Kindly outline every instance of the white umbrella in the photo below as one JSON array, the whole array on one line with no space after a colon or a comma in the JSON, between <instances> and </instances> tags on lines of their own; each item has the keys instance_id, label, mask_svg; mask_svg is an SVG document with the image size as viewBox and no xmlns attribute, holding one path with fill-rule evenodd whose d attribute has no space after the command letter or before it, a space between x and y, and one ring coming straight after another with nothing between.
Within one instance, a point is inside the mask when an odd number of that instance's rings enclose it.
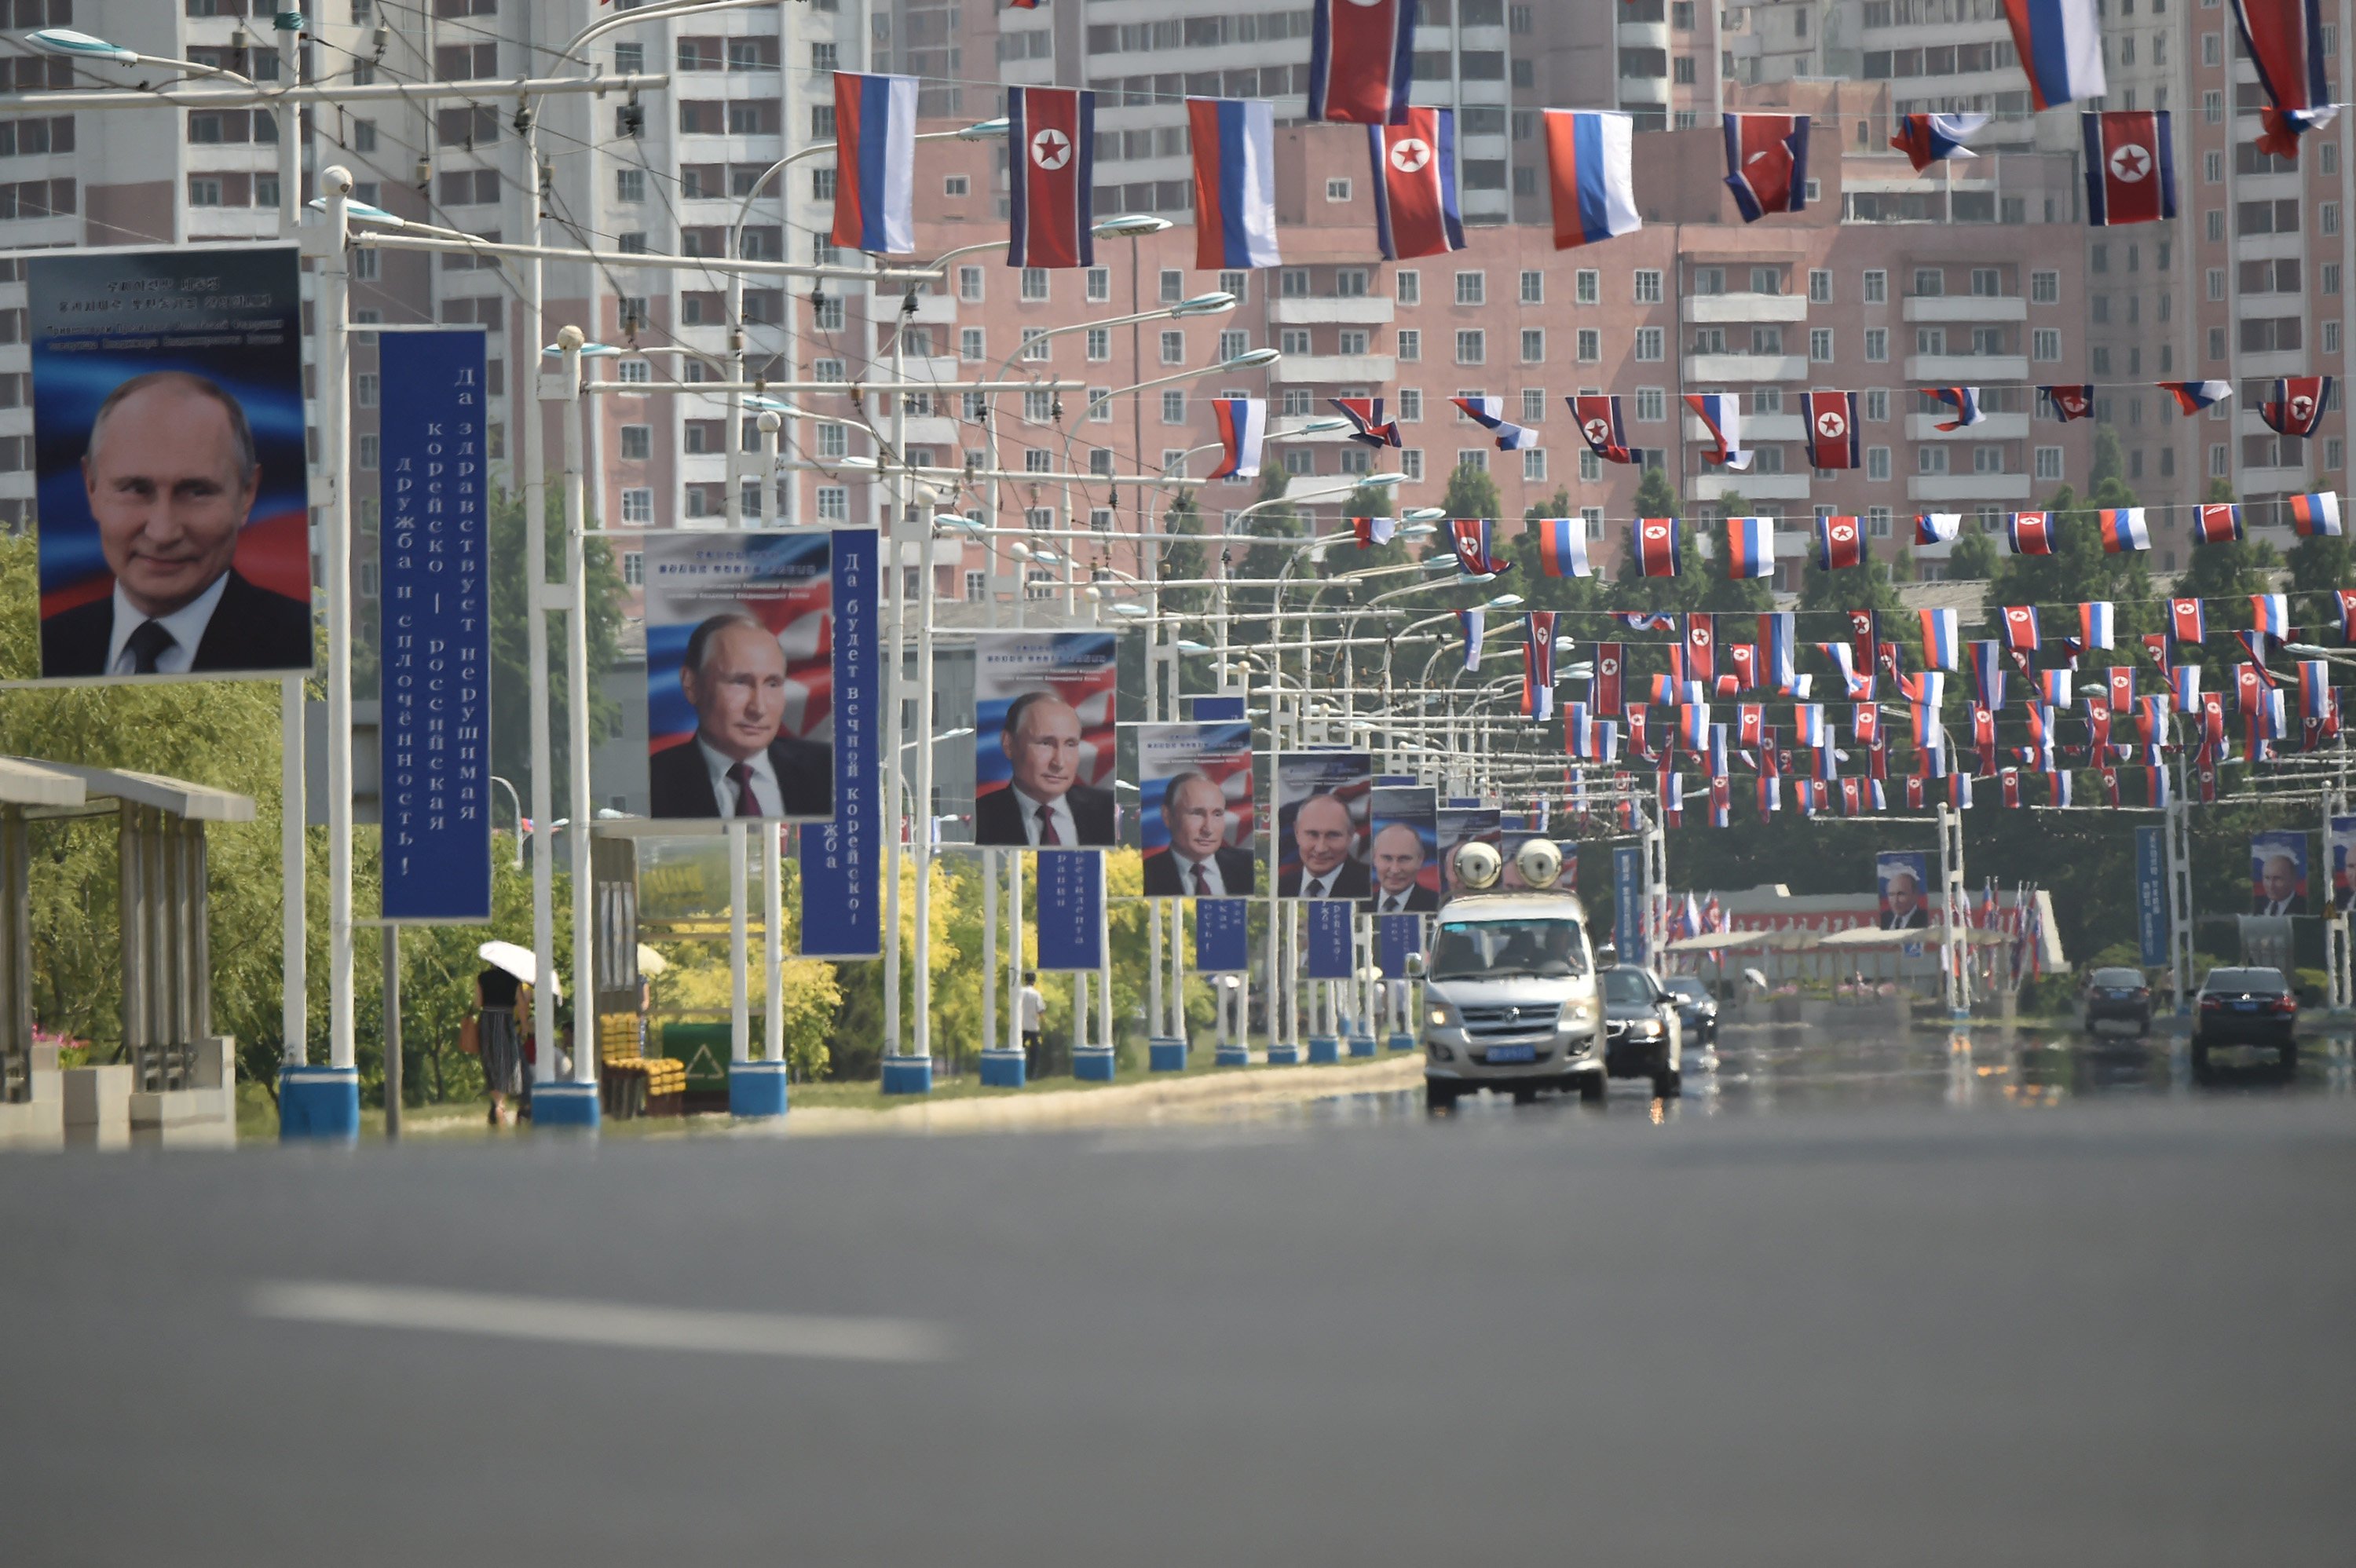
<instances>
[{"instance_id":1,"label":"white umbrella","mask_svg":"<svg viewBox=\"0 0 2356 1568\"><path fill-rule=\"evenodd\" d=\"M535 983L538 964L532 951L514 943L499 940L483 942L477 949L478 958L526 984ZM563 995L561 980L552 976L552 993L560 1001Z\"/></svg>"},{"instance_id":2,"label":"white umbrella","mask_svg":"<svg viewBox=\"0 0 2356 1568\"><path fill-rule=\"evenodd\" d=\"M642 973L650 976L664 973L669 967L668 962L657 950L643 943L639 943L637 947L638 965Z\"/></svg>"},{"instance_id":3,"label":"white umbrella","mask_svg":"<svg viewBox=\"0 0 2356 1568\"><path fill-rule=\"evenodd\" d=\"M1743 978L1751 985L1762 990L1768 988L1769 979L1762 971L1755 967L1750 967L1743 970Z\"/></svg>"}]
</instances>

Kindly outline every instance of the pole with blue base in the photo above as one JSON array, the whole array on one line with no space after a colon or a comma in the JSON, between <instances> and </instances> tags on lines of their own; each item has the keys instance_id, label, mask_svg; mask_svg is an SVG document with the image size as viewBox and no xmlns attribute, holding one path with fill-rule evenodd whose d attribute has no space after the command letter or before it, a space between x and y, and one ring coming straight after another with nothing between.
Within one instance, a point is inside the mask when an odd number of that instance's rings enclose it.
<instances>
[{"instance_id":1,"label":"pole with blue base","mask_svg":"<svg viewBox=\"0 0 2356 1568\"><path fill-rule=\"evenodd\" d=\"M278 1084L281 1141L316 1140L351 1142L358 1138L360 1116L359 1076L356 1069L289 1065L282 1068Z\"/></svg>"}]
</instances>

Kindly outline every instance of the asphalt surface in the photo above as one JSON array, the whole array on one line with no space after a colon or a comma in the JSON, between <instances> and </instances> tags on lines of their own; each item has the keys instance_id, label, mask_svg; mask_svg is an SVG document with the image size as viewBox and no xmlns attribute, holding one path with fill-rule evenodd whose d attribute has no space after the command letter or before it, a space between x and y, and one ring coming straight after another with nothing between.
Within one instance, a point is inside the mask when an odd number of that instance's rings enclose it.
<instances>
[{"instance_id":1,"label":"asphalt surface","mask_svg":"<svg viewBox=\"0 0 2356 1568\"><path fill-rule=\"evenodd\" d=\"M1397 1113L1398 1096L1236 1125L928 1139L657 1140L11 1157L0 1165L0 1559L44 1563L1437 1563L2345 1564L2356 1538L2356 1363L2348 1340L2356 1256L2356 1115L2345 1055L2309 1062L2300 1080L2195 1091L2155 1051L2125 1093L2003 1093L2029 1076L2012 1047L1976 1046L1964 1063L1922 1041L1757 1041L1675 1107L1624 1088L1603 1111L1486 1104L1440 1122Z\"/></svg>"}]
</instances>

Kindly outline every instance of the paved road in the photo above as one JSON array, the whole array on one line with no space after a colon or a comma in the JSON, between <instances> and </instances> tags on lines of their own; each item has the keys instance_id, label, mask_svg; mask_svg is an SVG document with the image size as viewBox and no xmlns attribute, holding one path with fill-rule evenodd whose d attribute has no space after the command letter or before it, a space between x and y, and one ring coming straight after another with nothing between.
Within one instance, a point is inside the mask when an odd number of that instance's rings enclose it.
<instances>
[{"instance_id":1,"label":"paved road","mask_svg":"<svg viewBox=\"0 0 2356 1568\"><path fill-rule=\"evenodd\" d=\"M1451 1563L1566 1559L1622 1564L2346 1563L2356 1531L2356 1368L2347 1331L2356 1290L2356 1101L2254 1090L1996 1116L1879 1105L1653 1123L1642 1098L1459 1118L956 1139L692 1140L19 1158L0 1165L0 1556L19 1563Z\"/></svg>"}]
</instances>

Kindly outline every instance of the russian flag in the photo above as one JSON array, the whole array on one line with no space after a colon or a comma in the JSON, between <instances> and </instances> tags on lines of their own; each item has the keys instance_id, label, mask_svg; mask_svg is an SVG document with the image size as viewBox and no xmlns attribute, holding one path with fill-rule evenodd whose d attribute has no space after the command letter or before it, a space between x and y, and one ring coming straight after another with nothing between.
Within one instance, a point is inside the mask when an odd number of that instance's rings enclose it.
<instances>
[{"instance_id":1,"label":"russian flag","mask_svg":"<svg viewBox=\"0 0 2356 1568\"><path fill-rule=\"evenodd\" d=\"M1197 270L1273 268L1280 264L1276 221L1273 157L1274 105L1267 100L1188 99L1195 194Z\"/></svg>"},{"instance_id":2,"label":"russian flag","mask_svg":"<svg viewBox=\"0 0 2356 1568\"><path fill-rule=\"evenodd\" d=\"M1918 514L1915 519L1915 542L1918 547L1953 542L1959 537L1963 514Z\"/></svg>"},{"instance_id":3,"label":"russian flag","mask_svg":"<svg viewBox=\"0 0 2356 1568\"><path fill-rule=\"evenodd\" d=\"M2198 712L2201 706L2201 666L2181 664L2170 671L2170 694L2178 710L2189 715Z\"/></svg>"},{"instance_id":4,"label":"russian flag","mask_svg":"<svg viewBox=\"0 0 2356 1568\"><path fill-rule=\"evenodd\" d=\"M1976 156L1964 141L1987 124L1992 117L1986 113L1911 113L1898 116L1895 133L1890 140L1890 147L1906 153L1918 175L1932 163L1957 156Z\"/></svg>"},{"instance_id":5,"label":"russian flag","mask_svg":"<svg viewBox=\"0 0 2356 1568\"><path fill-rule=\"evenodd\" d=\"M915 77L837 71L834 75L837 150L835 208L830 240L834 245L873 254L905 254L914 252L913 191L918 82Z\"/></svg>"},{"instance_id":6,"label":"russian flag","mask_svg":"<svg viewBox=\"0 0 2356 1568\"><path fill-rule=\"evenodd\" d=\"M2103 545L2106 553L2142 552L2152 549L2144 507L2115 509L2100 509L2098 513Z\"/></svg>"},{"instance_id":7,"label":"russian flag","mask_svg":"<svg viewBox=\"0 0 2356 1568\"><path fill-rule=\"evenodd\" d=\"M2038 671L2040 694L2043 702L2050 707L2067 708L2071 705L2072 671L2067 668L2050 668Z\"/></svg>"},{"instance_id":8,"label":"russian flag","mask_svg":"<svg viewBox=\"0 0 2356 1568\"><path fill-rule=\"evenodd\" d=\"M1588 553L1583 518L1545 518L1537 524L1542 575L1551 578L1586 578L1593 575Z\"/></svg>"},{"instance_id":9,"label":"russian flag","mask_svg":"<svg viewBox=\"0 0 2356 1568\"><path fill-rule=\"evenodd\" d=\"M2279 642L2287 641L2291 635L2287 607L2287 595L2280 593L2261 593L2250 595L2253 610L2254 632Z\"/></svg>"},{"instance_id":10,"label":"russian flag","mask_svg":"<svg viewBox=\"0 0 2356 1568\"><path fill-rule=\"evenodd\" d=\"M1836 516L1817 518L1817 558L1820 570L1830 571L1847 569L1861 565L1863 561L1862 532L1857 517Z\"/></svg>"},{"instance_id":11,"label":"russian flag","mask_svg":"<svg viewBox=\"0 0 2356 1568\"><path fill-rule=\"evenodd\" d=\"M1772 575L1774 560L1773 518L1762 517L1730 517L1725 521L1728 575L1730 579L1767 578Z\"/></svg>"},{"instance_id":12,"label":"russian flag","mask_svg":"<svg viewBox=\"0 0 2356 1568\"><path fill-rule=\"evenodd\" d=\"M1794 705L1795 744L1809 749L1822 748L1827 744L1824 705L1817 703L1804 703Z\"/></svg>"},{"instance_id":13,"label":"russian flag","mask_svg":"<svg viewBox=\"0 0 2356 1568\"><path fill-rule=\"evenodd\" d=\"M2040 408L2060 422L2093 417L2094 387L2093 383L2060 385L2040 385L2037 389Z\"/></svg>"},{"instance_id":14,"label":"russian flag","mask_svg":"<svg viewBox=\"0 0 2356 1568\"><path fill-rule=\"evenodd\" d=\"M2262 134L2255 142L2260 150L2286 159L2296 160L2298 135L2329 123L2337 112L2329 98L2321 6L2313 0L2233 0L2235 19L2249 58L2271 106L2261 110Z\"/></svg>"},{"instance_id":15,"label":"russian flag","mask_svg":"<svg viewBox=\"0 0 2356 1568\"><path fill-rule=\"evenodd\" d=\"M1477 671L1482 656L1484 635L1484 610L1478 608L1456 611L1464 643L1464 669L1468 672Z\"/></svg>"},{"instance_id":16,"label":"russian flag","mask_svg":"<svg viewBox=\"0 0 2356 1568\"><path fill-rule=\"evenodd\" d=\"M1944 387L1927 389L1927 394L1933 400L1955 410L1956 416L1954 420L1937 422L1933 428L1942 432L1952 432L1984 422L1986 417L1979 408L1979 392L1976 387Z\"/></svg>"},{"instance_id":17,"label":"russian flag","mask_svg":"<svg viewBox=\"0 0 2356 1568\"><path fill-rule=\"evenodd\" d=\"M1222 457L1217 466L1206 476L1211 479L1248 479L1258 476L1262 461L1267 422L1267 401L1253 398L1215 398L1210 402L1222 448Z\"/></svg>"},{"instance_id":18,"label":"russian flag","mask_svg":"<svg viewBox=\"0 0 2356 1568\"><path fill-rule=\"evenodd\" d=\"M1749 469L1752 453L1740 449L1740 411L1739 395L1720 393L1686 394L1685 400L1714 442L1714 449L1703 454L1704 460L1738 472Z\"/></svg>"},{"instance_id":19,"label":"russian flag","mask_svg":"<svg viewBox=\"0 0 2356 1568\"><path fill-rule=\"evenodd\" d=\"M2054 553L2051 523L2049 514L2040 511L2009 514L2007 528L2008 549L2011 554L2046 556Z\"/></svg>"},{"instance_id":20,"label":"russian flag","mask_svg":"<svg viewBox=\"0 0 2356 1568\"><path fill-rule=\"evenodd\" d=\"M2196 381L2165 381L2157 383L2159 389L2169 393L2176 400L2184 415L2190 416L2233 396L2233 388L2229 380L2207 379Z\"/></svg>"},{"instance_id":21,"label":"russian flag","mask_svg":"<svg viewBox=\"0 0 2356 1568\"><path fill-rule=\"evenodd\" d=\"M1011 181L1009 266L1049 269L1093 266L1092 208L1095 91L1049 87L1007 88L1010 151L1019 165Z\"/></svg>"},{"instance_id":22,"label":"russian flag","mask_svg":"<svg viewBox=\"0 0 2356 1568\"><path fill-rule=\"evenodd\" d=\"M1392 261L1448 253L1465 249L1456 176L1454 110L1444 107L1418 106L1408 109L1398 123L1367 126L1379 243L1383 259Z\"/></svg>"},{"instance_id":23,"label":"russian flag","mask_svg":"<svg viewBox=\"0 0 2356 1568\"><path fill-rule=\"evenodd\" d=\"M2196 539L2200 543L2210 544L2239 541L2244 537L2240 505L2233 503L2201 504L2196 515Z\"/></svg>"},{"instance_id":24,"label":"russian flag","mask_svg":"<svg viewBox=\"0 0 2356 1568\"><path fill-rule=\"evenodd\" d=\"M2313 493L2291 496L2287 504L2295 532L2304 538L2341 536L2343 529L2339 496L2335 493Z\"/></svg>"},{"instance_id":25,"label":"russian flag","mask_svg":"<svg viewBox=\"0 0 2356 1568\"><path fill-rule=\"evenodd\" d=\"M1679 520L1674 517L1641 518L1635 526L1635 544L1642 575L1647 577L1672 577L1679 574L1680 565L1678 555Z\"/></svg>"},{"instance_id":26,"label":"russian flag","mask_svg":"<svg viewBox=\"0 0 2356 1568\"><path fill-rule=\"evenodd\" d=\"M2108 650L2114 648L2114 604L2109 602L2087 602L2078 605L2083 647Z\"/></svg>"},{"instance_id":27,"label":"russian flag","mask_svg":"<svg viewBox=\"0 0 2356 1568\"><path fill-rule=\"evenodd\" d=\"M1509 421L1504 418L1505 400L1498 396L1454 397L1450 400L1470 419L1494 433L1499 451L1516 451L1535 447L1537 443L1537 432Z\"/></svg>"},{"instance_id":28,"label":"russian flag","mask_svg":"<svg viewBox=\"0 0 2356 1568\"><path fill-rule=\"evenodd\" d=\"M1307 109L1309 120L1376 124L1398 123L1407 118L1413 75L1413 40L1417 24L1418 0L1313 0Z\"/></svg>"},{"instance_id":29,"label":"russian flag","mask_svg":"<svg viewBox=\"0 0 2356 1568\"><path fill-rule=\"evenodd\" d=\"M1350 519L1355 542L1359 549L1367 549L1389 542L1395 536L1398 524L1398 518L1384 517L1358 517Z\"/></svg>"},{"instance_id":30,"label":"russian flag","mask_svg":"<svg viewBox=\"0 0 2356 1568\"><path fill-rule=\"evenodd\" d=\"M2041 110L2075 101L2102 98L2106 91L2097 0L2003 0L2019 60L2029 78L2033 109Z\"/></svg>"},{"instance_id":31,"label":"russian flag","mask_svg":"<svg viewBox=\"0 0 2356 1568\"><path fill-rule=\"evenodd\" d=\"M2322 718L2329 712L2331 700L2329 684L2329 666L2322 660L2300 661L2297 667L2302 716L2308 718Z\"/></svg>"},{"instance_id":32,"label":"russian flag","mask_svg":"<svg viewBox=\"0 0 2356 1568\"><path fill-rule=\"evenodd\" d=\"M1956 670L1960 668L1960 647L1959 613L1954 607L1924 609L1919 612L1922 628L1923 658L1926 666L1935 670Z\"/></svg>"},{"instance_id":33,"label":"russian flag","mask_svg":"<svg viewBox=\"0 0 2356 1568\"><path fill-rule=\"evenodd\" d=\"M1976 683L1980 706L1991 711L2002 709L2004 705L2006 673L2003 658L2004 646L1992 639L1972 642L1972 666Z\"/></svg>"},{"instance_id":34,"label":"russian flag","mask_svg":"<svg viewBox=\"0 0 2356 1568\"><path fill-rule=\"evenodd\" d=\"M2276 379L2273 397L2261 401L2260 413L2265 423L2278 433L2303 438L2314 435L2331 400L2332 378L2327 375Z\"/></svg>"},{"instance_id":35,"label":"russian flag","mask_svg":"<svg viewBox=\"0 0 2356 1568\"><path fill-rule=\"evenodd\" d=\"M1808 115L1724 113L1723 133L1728 173L1725 178L1745 222L1753 222L1770 212L1801 212L1806 206L1806 164L1809 131Z\"/></svg>"},{"instance_id":36,"label":"russian flag","mask_svg":"<svg viewBox=\"0 0 2356 1568\"><path fill-rule=\"evenodd\" d=\"M1543 111L1551 186L1555 246L1558 251L1587 245L1639 229L1643 224L1634 201L1632 164L1633 116L1623 113L1548 109Z\"/></svg>"},{"instance_id":37,"label":"russian flag","mask_svg":"<svg viewBox=\"0 0 2356 1568\"><path fill-rule=\"evenodd\" d=\"M1795 657L1795 613L1785 611L1763 613L1759 617L1758 641L1770 681L1779 689L1789 689L1796 684Z\"/></svg>"}]
</instances>

